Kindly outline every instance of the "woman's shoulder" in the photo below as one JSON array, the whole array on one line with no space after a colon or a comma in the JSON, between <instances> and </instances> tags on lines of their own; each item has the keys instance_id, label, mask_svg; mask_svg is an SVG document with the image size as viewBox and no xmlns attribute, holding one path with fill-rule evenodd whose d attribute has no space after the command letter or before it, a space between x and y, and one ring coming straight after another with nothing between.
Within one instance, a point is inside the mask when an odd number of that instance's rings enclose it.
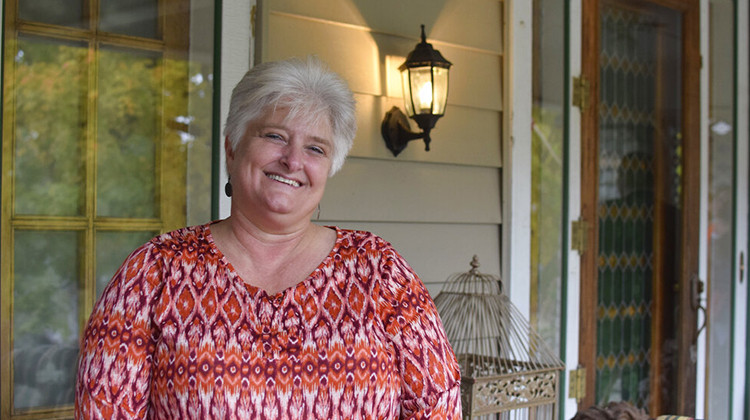
<instances>
[{"instance_id":1,"label":"woman's shoulder","mask_svg":"<svg viewBox=\"0 0 750 420\"><path fill-rule=\"evenodd\" d=\"M406 261L390 242L377 234L369 231L362 230L346 229L336 228L339 233L336 254L345 259L350 258L354 258L358 260L366 260L377 265L382 269L397 270L407 273L411 273L413 271Z\"/></svg>"},{"instance_id":2,"label":"woman's shoulder","mask_svg":"<svg viewBox=\"0 0 750 420\"><path fill-rule=\"evenodd\" d=\"M363 230L347 229L336 227L338 234L340 245L352 248L375 250L385 251L394 249L393 248L392 244L373 232Z\"/></svg>"},{"instance_id":3,"label":"woman's shoulder","mask_svg":"<svg viewBox=\"0 0 750 420\"><path fill-rule=\"evenodd\" d=\"M202 224L181 228L160 234L151 239L147 245L151 245L163 250L176 250L186 248L194 248L210 244L208 236L209 228L209 224Z\"/></svg>"},{"instance_id":4,"label":"woman's shoulder","mask_svg":"<svg viewBox=\"0 0 750 420\"><path fill-rule=\"evenodd\" d=\"M181 261L186 257L190 259L201 254L208 256L215 253L212 243L209 238L208 224L203 225L189 226L163 233L155 236L150 240L137 248L131 253L126 262L132 262L145 259L153 263L163 264L168 261L175 263ZM138 264L145 264L147 261L142 261Z\"/></svg>"}]
</instances>

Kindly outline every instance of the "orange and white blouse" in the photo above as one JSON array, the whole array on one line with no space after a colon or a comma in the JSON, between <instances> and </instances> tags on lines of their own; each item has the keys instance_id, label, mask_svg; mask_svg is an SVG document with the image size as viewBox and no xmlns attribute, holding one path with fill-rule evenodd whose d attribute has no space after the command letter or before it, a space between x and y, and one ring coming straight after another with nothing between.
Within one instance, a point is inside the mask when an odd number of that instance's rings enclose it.
<instances>
[{"instance_id":1,"label":"orange and white blouse","mask_svg":"<svg viewBox=\"0 0 750 420\"><path fill-rule=\"evenodd\" d=\"M391 245L372 233L338 229L336 243L330 254L304 282L272 296L244 282L213 243L209 224L162 234L134 251L122 265L96 304L82 338L76 389L76 418L91 419L400 419L461 419L459 368L433 302L421 281Z\"/></svg>"}]
</instances>

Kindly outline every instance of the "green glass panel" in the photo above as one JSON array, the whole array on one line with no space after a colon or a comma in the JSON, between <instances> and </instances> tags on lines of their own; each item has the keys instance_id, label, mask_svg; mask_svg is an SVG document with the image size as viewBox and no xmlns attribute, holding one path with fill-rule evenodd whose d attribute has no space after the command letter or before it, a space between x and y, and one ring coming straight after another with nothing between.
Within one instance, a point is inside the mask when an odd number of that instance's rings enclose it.
<instances>
[{"instance_id":1,"label":"green glass panel","mask_svg":"<svg viewBox=\"0 0 750 420\"><path fill-rule=\"evenodd\" d=\"M613 79L613 71L614 71L611 67L607 67L602 70L605 76L602 79L602 98L604 103L610 104L614 102L615 98L614 86Z\"/></svg>"},{"instance_id":2,"label":"green glass panel","mask_svg":"<svg viewBox=\"0 0 750 420\"><path fill-rule=\"evenodd\" d=\"M609 330L607 328L606 320L602 319L599 319L596 324L596 354L599 356L606 356L608 347Z\"/></svg>"},{"instance_id":3,"label":"green glass panel","mask_svg":"<svg viewBox=\"0 0 750 420\"><path fill-rule=\"evenodd\" d=\"M22 0L18 2L18 11L20 19L36 22L80 28L86 26L86 19L84 19L83 6L83 0Z\"/></svg>"},{"instance_id":4,"label":"green glass panel","mask_svg":"<svg viewBox=\"0 0 750 420\"><path fill-rule=\"evenodd\" d=\"M599 231L599 244L602 254L607 254L612 251L613 245L611 240L612 236L611 232L613 228L613 223L610 219L606 218L600 218L599 221L600 230ZM604 211L608 211L610 207L606 206Z\"/></svg>"},{"instance_id":5,"label":"green glass panel","mask_svg":"<svg viewBox=\"0 0 750 420\"><path fill-rule=\"evenodd\" d=\"M634 286L639 280L632 271L628 270L627 272L623 273L623 278L625 279L622 283L622 290L621 303L625 304L629 304L634 302Z\"/></svg>"},{"instance_id":6,"label":"green glass panel","mask_svg":"<svg viewBox=\"0 0 750 420\"><path fill-rule=\"evenodd\" d=\"M628 252L628 250L625 246L626 244L624 240L629 231L628 223L620 220L613 221L613 225L610 233L611 235L611 251L615 256L619 257ZM616 206L619 212L621 213L627 209L623 206Z\"/></svg>"},{"instance_id":7,"label":"green glass panel","mask_svg":"<svg viewBox=\"0 0 750 420\"><path fill-rule=\"evenodd\" d=\"M151 239L157 233L148 231L124 232L99 231L96 237L96 294L97 300L110 280L131 252Z\"/></svg>"},{"instance_id":8,"label":"green glass panel","mask_svg":"<svg viewBox=\"0 0 750 420\"><path fill-rule=\"evenodd\" d=\"M15 191L14 210L18 215L76 216L82 213L84 193L84 164L82 146L85 130L86 112L85 99L86 85L85 48L78 44L58 42L40 38L20 36L16 53L15 90L15 120L14 173Z\"/></svg>"},{"instance_id":9,"label":"green glass panel","mask_svg":"<svg viewBox=\"0 0 750 420\"><path fill-rule=\"evenodd\" d=\"M632 110L635 111L636 98L635 96L640 87L638 85L637 81L637 77L635 73L630 72L626 74L626 81L627 93L625 99L625 105Z\"/></svg>"},{"instance_id":10,"label":"green glass panel","mask_svg":"<svg viewBox=\"0 0 750 420\"><path fill-rule=\"evenodd\" d=\"M158 216L156 193L156 154L159 136L161 60L155 56L133 51L102 49L100 55L99 78L97 158L96 205L98 216L133 218L153 218Z\"/></svg>"},{"instance_id":11,"label":"green glass panel","mask_svg":"<svg viewBox=\"0 0 750 420\"><path fill-rule=\"evenodd\" d=\"M623 327L622 332L622 345L623 343L622 351L627 352L634 348L633 341L633 327L632 329L633 322L633 318L628 316L629 317L624 318L622 324Z\"/></svg>"},{"instance_id":12,"label":"green glass panel","mask_svg":"<svg viewBox=\"0 0 750 420\"><path fill-rule=\"evenodd\" d=\"M609 369L605 367L605 368L597 370L596 375L596 383L600 385L596 388L596 401L602 401L602 400L606 401L603 395L606 388L607 389L610 382L610 373Z\"/></svg>"},{"instance_id":13,"label":"green glass panel","mask_svg":"<svg viewBox=\"0 0 750 420\"><path fill-rule=\"evenodd\" d=\"M607 318L601 320L601 328L600 333L602 334L598 337L601 343L601 355L606 357L614 352L614 342L615 340L613 336L613 319Z\"/></svg>"},{"instance_id":14,"label":"green glass panel","mask_svg":"<svg viewBox=\"0 0 750 420\"><path fill-rule=\"evenodd\" d=\"M18 410L33 408L54 407L73 404L79 332L78 321L78 304L80 269L80 233L69 231L16 231L14 236L13 299L13 361L14 407Z\"/></svg>"},{"instance_id":15,"label":"green glass panel","mask_svg":"<svg viewBox=\"0 0 750 420\"><path fill-rule=\"evenodd\" d=\"M614 303L613 290L613 271L606 269L599 272L599 300L600 304L606 307L610 306Z\"/></svg>"},{"instance_id":16,"label":"green glass panel","mask_svg":"<svg viewBox=\"0 0 750 420\"><path fill-rule=\"evenodd\" d=\"M158 34L158 0L101 0L99 29L103 31L117 33L126 35L150 38L157 38Z\"/></svg>"},{"instance_id":17,"label":"green glass panel","mask_svg":"<svg viewBox=\"0 0 750 420\"><path fill-rule=\"evenodd\" d=\"M618 306L623 300L623 286L626 281L626 273L621 270L615 270L613 273L614 282L612 302L613 306Z\"/></svg>"},{"instance_id":18,"label":"green glass panel","mask_svg":"<svg viewBox=\"0 0 750 420\"><path fill-rule=\"evenodd\" d=\"M626 400L639 402L642 406L642 399L639 391L639 387L641 380L647 380L640 378L639 369L635 366L628 366L624 368L624 387L623 399ZM645 383L646 390L649 384Z\"/></svg>"},{"instance_id":19,"label":"green glass panel","mask_svg":"<svg viewBox=\"0 0 750 420\"><path fill-rule=\"evenodd\" d=\"M644 350L648 350L648 347L644 347L643 334L643 326L644 316L639 316L633 320L632 328L631 332L632 336L632 343L633 347Z\"/></svg>"},{"instance_id":20,"label":"green glass panel","mask_svg":"<svg viewBox=\"0 0 750 420\"><path fill-rule=\"evenodd\" d=\"M604 406L609 401L617 401L622 399L622 370L616 366L613 368L605 367L599 372L597 372L597 382L596 399L597 405Z\"/></svg>"},{"instance_id":21,"label":"green glass panel","mask_svg":"<svg viewBox=\"0 0 750 420\"><path fill-rule=\"evenodd\" d=\"M634 304L639 304L644 301L645 296L644 291L646 279L643 277L643 273L638 271L634 273L635 275L633 281L631 281L631 287L632 291L631 296L631 302Z\"/></svg>"},{"instance_id":22,"label":"green glass panel","mask_svg":"<svg viewBox=\"0 0 750 420\"><path fill-rule=\"evenodd\" d=\"M597 369L595 377L596 377L596 383L598 384L596 388L596 393L595 397L596 401L602 401L602 395L604 387L601 385L606 382L607 378L607 374L606 369Z\"/></svg>"},{"instance_id":23,"label":"green glass panel","mask_svg":"<svg viewBox=\"0 0 750 420\"><path fill-rule=\"evenodd\" d=\"M622 354L625 350L623 339L624 323L624 319L619 315L612 320L612 334L613 338L612 343L612 352L618 356Z\"/></svg>"}]
</instances>

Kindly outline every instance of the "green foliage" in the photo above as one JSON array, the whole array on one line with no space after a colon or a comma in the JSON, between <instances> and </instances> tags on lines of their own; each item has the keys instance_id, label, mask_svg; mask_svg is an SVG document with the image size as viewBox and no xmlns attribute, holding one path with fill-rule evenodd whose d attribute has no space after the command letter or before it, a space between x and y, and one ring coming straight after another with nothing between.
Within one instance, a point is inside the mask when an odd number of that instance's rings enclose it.
<instances>
[{"instance_id":1,"label":"green foliage","mask_svg":"<svg viewBox=\"0 0 750 420\"><path fill-rule=\"evenodd\" d=\"M148 218L157 216L156 194L156 152L159 146L161 117L159 100L161 91L160 87L162 60L157 56L150 56L123 50L101 50L99 57L97 116L97 216L103 216Z\"/></svg>"},{"instance_id":2,"label":"green foliage","mask_svg":"<svg viewBox=\"0 0 750 420\"><path fill-rule=\"evenodd\" d=\"M15 85L15 176L16 214L67 216L79 215L82 211L84 168L82 153L82 143L85 132L85 102L83 94L86 82L84 61L87 49L71 44L65 44L33 38L21 37L18 42L17 67Z\"/></svg>"}]
</instances>

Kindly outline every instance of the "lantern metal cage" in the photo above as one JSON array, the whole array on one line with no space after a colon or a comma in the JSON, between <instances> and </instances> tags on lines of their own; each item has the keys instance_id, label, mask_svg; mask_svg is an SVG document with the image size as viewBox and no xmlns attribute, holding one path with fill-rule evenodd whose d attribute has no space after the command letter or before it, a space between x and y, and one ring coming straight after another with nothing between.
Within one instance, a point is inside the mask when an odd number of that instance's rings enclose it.
<instances>
[{"instance_id":1,"label":"lantern metal cage","mask_svg":"<svg viewBox=\"0 0 750 420\"><path fill-rule=\"evenodd\" d=\"M463 417L469 419L477 417L486 418L521 419L553 419L557 417L561 375L565 366L503 292L501 278L480 273L478 260L475 254L469 272L451 275L434 300L449 340L458 359L462 375L461 386Z\"/></svg>"}]
</instances>

